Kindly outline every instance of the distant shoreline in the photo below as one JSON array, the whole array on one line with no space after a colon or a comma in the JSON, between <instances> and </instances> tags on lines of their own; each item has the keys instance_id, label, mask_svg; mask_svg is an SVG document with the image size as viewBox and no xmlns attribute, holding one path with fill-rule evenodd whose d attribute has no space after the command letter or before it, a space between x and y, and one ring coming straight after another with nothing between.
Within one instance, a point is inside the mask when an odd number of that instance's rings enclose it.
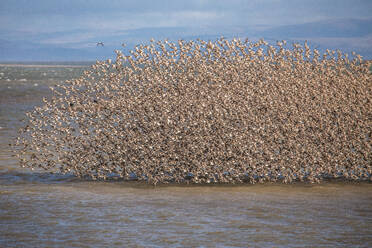
<instances>
[{"instance_id":1,"label":"distant shoreline","mask_svg":"<svg viewBox=\"0 0 372 248\"><path fill-rule=\"evenodd\" d=\"M12 64L0 63L0 67L36 67L49 68L54 67L71 68L81 68L88 67L91 65L76 65L58 64Z\"/></svg>"}]
</instances>

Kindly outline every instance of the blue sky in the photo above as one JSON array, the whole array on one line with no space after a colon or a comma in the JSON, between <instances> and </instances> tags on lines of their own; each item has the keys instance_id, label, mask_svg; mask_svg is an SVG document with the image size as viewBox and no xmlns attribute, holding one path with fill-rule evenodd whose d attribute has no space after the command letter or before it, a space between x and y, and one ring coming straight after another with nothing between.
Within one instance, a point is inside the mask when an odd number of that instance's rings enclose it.
<instances>
[{"instance_id":1,"label":"blue sky","mask_svg":"<svg viewBox=\"0 0 372 248\"><path fill-rule=\"evenodd\" d=\"M334 21L333 26L347 25L355 25L355 20L367 21L372 20L372 0L314 0L310 1L290 0L253 0L249 1L237 0L197 0L180 1L174 0L160 1L138 0L134 1L120 0L102 1L94 0L61 0L57 1L47 0L0 0L0 38L4 43L13 44L23 49L37 45L40 49L44 47L52 47L60 49L86 49L95 47L94 41L105 41L111 48L125 40L133 44L160 34L159 38L166 38L167 31L172 38L179 36L191 37L206 35L234 35L260 36L261 32L281 27L294 25L300 29L302 24ZM338 37L329 38L326 34L311 38L318 43L332 45L353 43L357 49L364 46L370 47L366 44L372 41L372 33L367 22L356 27L360 32L364 26L367 32L356 33L352 38L345 30L344 38L339 33ZM285 37L285 29L279 35L274 35ZM307 37L287 37L292 38L309 38ZM143 35L138 32L145 30ZM354 20L352 24L347 20Z\"/></svg>"}]
</instances>

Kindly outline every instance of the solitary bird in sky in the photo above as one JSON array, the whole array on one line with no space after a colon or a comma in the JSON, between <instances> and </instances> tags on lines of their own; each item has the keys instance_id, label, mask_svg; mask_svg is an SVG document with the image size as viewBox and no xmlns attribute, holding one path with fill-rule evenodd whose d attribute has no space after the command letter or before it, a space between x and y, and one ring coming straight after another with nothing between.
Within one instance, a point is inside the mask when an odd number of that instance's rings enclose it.
<instances>
[{"instance_id":1,"label":"solitary bird in sky","mask_svg":"<svg viewBox=\"0 0 372 248\"><path fill-rule=\"evenodd\" d=\"M97 45L98 46L102 46L103 48L104 44L103 42L97 42L96 46Z\"/></svg>"}]
</instances>

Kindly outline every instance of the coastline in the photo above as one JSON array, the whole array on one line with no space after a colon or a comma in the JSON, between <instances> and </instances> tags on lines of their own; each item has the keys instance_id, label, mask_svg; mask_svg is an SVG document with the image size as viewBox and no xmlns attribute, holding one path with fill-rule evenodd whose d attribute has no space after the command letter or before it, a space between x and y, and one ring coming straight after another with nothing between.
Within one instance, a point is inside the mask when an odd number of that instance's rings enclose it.
<instances>
[{"instance_id":1,"label":"coastline","mask_svg":"<svg viewBox=\"0 0 372 248\"><path fill-rule=\"evenodd\" d=\"M0 67L23 67L28 68L32 67L49 68L80 68L89 67L89 65L77 65L53 64L12 64L0 63Z\"/></svg>"}]
</instances>

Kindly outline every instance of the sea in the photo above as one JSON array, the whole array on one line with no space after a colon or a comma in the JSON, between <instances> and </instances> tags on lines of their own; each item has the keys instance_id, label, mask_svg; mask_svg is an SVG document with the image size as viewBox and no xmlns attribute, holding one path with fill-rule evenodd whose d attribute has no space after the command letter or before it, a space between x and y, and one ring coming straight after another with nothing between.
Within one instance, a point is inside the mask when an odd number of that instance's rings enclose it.
<instances>
[{"instance_id":1,"label":"sea","mask_svg":"<svg viewBox=\"0 0 372 248\"><path fill-rule=\"evenodd\" d=\"M91 181L77 178L71 175L54 174L44 171L33 171L19 167L9 145L17 136L17 130L22 127L26 112L42 104L42 98L51 96L50 86L63 83L67 80L79 77L83 71L89 69L88 64L68 63L42 64L0 64L0 247L198 247L372 247L372 183L330 182L318 184L307 184L217 185L202 186L188 185L153 186L136 182L117 182Z\"/></svg>"}]
</instances>

